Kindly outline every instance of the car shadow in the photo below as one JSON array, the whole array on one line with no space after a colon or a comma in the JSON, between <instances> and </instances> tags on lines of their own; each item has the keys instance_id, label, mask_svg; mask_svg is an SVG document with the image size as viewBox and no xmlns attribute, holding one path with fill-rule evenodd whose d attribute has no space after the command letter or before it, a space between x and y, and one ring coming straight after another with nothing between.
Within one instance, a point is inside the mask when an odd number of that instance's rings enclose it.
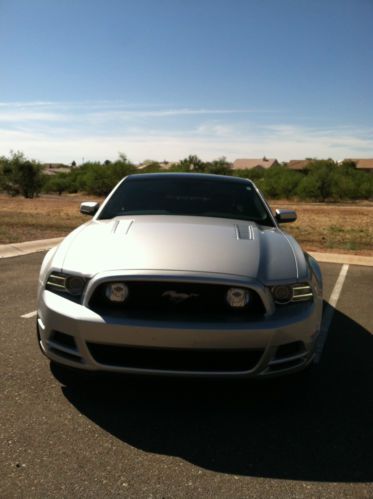
<instances>
[{"instance_id":1,"label":"car shadow","mask_svg":"<svg viewBox=\"0 0 373 499\"><path fill-rule=\"evenodd\" d=\"M372 336L367 330L336 309L320 366L312 372L267 381L253 382L119 376L113 376L71 383L62 387L65 397L82 413L96 424L122 441L144 451L180 457L200 467L218 472L250 476L283 479L337 482L373 482L372 452L373 446L372 402L373 370Z\"/></svg>"}]
</instances>

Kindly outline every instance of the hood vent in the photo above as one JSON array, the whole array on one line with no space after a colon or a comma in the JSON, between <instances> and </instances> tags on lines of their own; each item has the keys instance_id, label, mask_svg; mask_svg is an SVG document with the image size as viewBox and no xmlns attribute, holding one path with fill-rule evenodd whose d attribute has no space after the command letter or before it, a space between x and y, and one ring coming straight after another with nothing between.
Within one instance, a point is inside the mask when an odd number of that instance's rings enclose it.
<instances>
[{"instance_id":1,"label":"hood vent","mask_svg":"<svg viewBox=\"0 0 373 499\"><path fill-rule=\"evenodd\" d=\"M115 234L119 234L126 235L129 231L134 221L135 220L115 220L114 225L112 231Z\"/></svg>"},{"instance_id":2,"label":"hood vent","mask_svg":"<svg viewBox=\"0 0 373 499\"><path fill-rule=\"evenodd\" d=\"M237 239L251 240L255 240L254 226L250 224L236 224L235 227L236 231Z\"/></svg>"}]
</instances>

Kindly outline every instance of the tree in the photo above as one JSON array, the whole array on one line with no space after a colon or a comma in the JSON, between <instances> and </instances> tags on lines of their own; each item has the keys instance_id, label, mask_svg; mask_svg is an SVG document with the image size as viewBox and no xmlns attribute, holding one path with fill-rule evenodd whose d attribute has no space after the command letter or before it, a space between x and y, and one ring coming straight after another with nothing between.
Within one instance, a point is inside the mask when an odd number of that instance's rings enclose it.
<instances>
[{"instance_id":1,"label":"tree","mask_svg":"<svg viewBox=\"0 0 373 499\"><path fill-rule=\"evenodd\" d=\"M117 163L118 162L123 163L129 165L130 163L126 154L122 152L119 152L118 157Z\"/></svg>"},{"instance_id":2,"label":"tree","mask_svg":"<svg viewBox=\"0 0 373 499\"><path fill-rule=\"evenodd\" d=\"M328 199L333 199L335 192L333 195L333 185L339 168L333 160L329 159L327 160L312 160L308 167L308 171L304 178L300 182L296 192L299 197L303 199L310 199L320 201L325 201Z\"/></svg>"},{"instance_id":3,"label":"tree","mask_svg":"<svg viewBox=\"0 0 373 499\"><path fill-rule=\"evenodd\" d=\"M57 192L60 196L64 192L69 190L70 184L68 174L64 173L60 173L49 177L44 184L43 189L44 192Z\"/></svg>"},{"instance_id":4,"label":"tree","mask_svg":"<svg viewBox=\"0 0 373 499\"><path fill-rule=\"evenodd\" d=\"M162 168L159 162L150 160L148 160L143 163L143 166L140 171L142 173L155 173L162 172Z\"/></svg>"},{"instance_id":5,"label":"tree","mask_svg":"<svg viewBox=\"0 0 373 499\"><path fill-rule=\"evenodd\" d=\"M177 171L183 171L187 172L191 171L198 172L202 172L205 170L203 161L197 156L195 155L189 155L188 157L183 159L179 163L176 167Z\"/></svg>"},{"instance_id":6,"label":"tree","mask_svg":"<svg viewBox=\"0 0 373 499\"><path fill-rule=\"evenodd\" d=\"M227 161L225 157L221 157L211 162L204 165L204 170L207 174L208 173L220 175L229 175L231 172L231 166L229 162Z\"/></svg>"},{"instance_id":7,"label":"tree","mask_svg":"<svg viewBox=\"0 0 373 499\"><path fill-rule=\"evenodd\" d=\"M11 152L11 157L3 164L2 171L3 175L2 186L3 190L12 196L20 194L27 198L32 198L40 193L43 181L41 165L35 161L27 160L22 152Z\"/></svg>"},{"instance_id":8,"label":"tree","mask_svg":"<svg viewBox=\"0 0 373 499\"><path fill-rule=\"evenodd\" d=\"M331 189L333 181L333 174L336 167L336 163L332 160L318 160L313 162L310 166L310 170L309 174L317 180L319 187L319 200L325 201L331 194Z\"/></svg>"}]
</instances>

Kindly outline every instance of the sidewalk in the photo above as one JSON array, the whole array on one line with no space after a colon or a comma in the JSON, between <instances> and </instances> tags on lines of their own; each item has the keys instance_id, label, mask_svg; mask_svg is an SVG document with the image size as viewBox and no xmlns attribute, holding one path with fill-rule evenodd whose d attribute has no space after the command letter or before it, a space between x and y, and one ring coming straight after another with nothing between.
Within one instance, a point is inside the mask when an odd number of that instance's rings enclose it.
<instances>
[{"instance_id":1,"label":"sidewalk","mask_svg":"<svg viewBox=\"0 0 373 499\"><path fill-rule=\"evenodd\" d=\"M6 244L0 245L0 259L25 255L33 253L45 251L60 243L64 238L55 238L53 239L39 240L20 243ZM373 257L344 254L317 252L309 252L319 263L332 263L367 266L373 266Z\"/></svg>"},{"instance_id":2,"label":"sidewalk","mask_svg":"<svg viewBox=\"0 0 373 499\"><path fill-rule=\"evenodd\" d=\"M45 251L60 243L64 238L52 238L54 239L38 240L20 243L4 244L0 245L0 258L6 258L25 255L33 253Z\"/></svg>"},{"instance_id":3,"label":"sidewalk","mask_svg":"<svg viewBox=\"0 0 373 499\"><path fill-rule=\"evenodd\" d=\"M317 252L309 252L309 254L315 258L318 262L323 263L334 263L354 265L369 266L373 266L373 257L369 256L365 256L344 254L331 253Z\"/></svg>"}]
</instances>

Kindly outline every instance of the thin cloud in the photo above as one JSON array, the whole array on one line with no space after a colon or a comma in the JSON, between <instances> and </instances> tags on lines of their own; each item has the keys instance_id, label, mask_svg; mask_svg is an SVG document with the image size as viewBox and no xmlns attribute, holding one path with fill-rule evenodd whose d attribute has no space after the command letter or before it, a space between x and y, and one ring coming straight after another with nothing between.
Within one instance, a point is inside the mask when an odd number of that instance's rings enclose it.
<instances>
[{"instance_id":1,"label":"thin cloud","mask_svg":"<svg viewBox=\"0 0 373 499\"><path fill-rule=\"evenodd\" d=\"M151 107L145 108L141 106L137 107L122 103L99 102L93 103L85 102L77 103L47 102L37 101L35 102L0 102L0 123L11 123L16 125L29 124L41 122L65 122L69 121L73 124L85 124L89 126L103 126L107 123L113 124L128 123L146 119L158 119L167 118L182 119L183 117L224 116L246 115L256 113L267 113L271 111L258 109L190 108L157 108Z\"/></svg>"},{"instance_id":2,"label":"thin cloud","mask_svg":"<svg viewBox=\"0 0 373 499\"><path fill-rule=\"evenodd\" d=\"M12 102L0 102L0 108L2 107L11 108L15 108L22 107L20 108L29 107L47 107L55 105L56 104L50 101L28 101L30 102L24 101L14 101Z\"/></svg>"},{"instance_id":3,"label":"thin cloud","mask_svg":"<svg viewBox=\"0 0 373 499\"><path fill-rule=\"evenodd\" d=\"M44 112L20 111L14 111L12 112L8 111L4 112L0 110L0 122L4 123L7 122L13 123L17 123L21 124L26 122L53 121L66 121L71 119L68 115L54 113Z\"/></svg>"},{"instance_id":4,"label":"thin cloud","mask_svg":"<svg viewBox=\"0 0 373 499\"><path fill-rule=\"evenodd\" d=\"M70 162L74 160L79 161L83 158L93 160L114 159L119 151L123 151L134 161L139 162L148 157L158 160L168 159L174 161L193 153L198 155L206 160L225 155L230 161L240 157L261 157L265 155L284 160L307 157L334 157L337 149L338 153L337 160L346 157L357 157L361 155L366 156L367 151L373 151L373 141L353 134L337 136L324 136L321 131L318 135L308 134L306 129L300 129L291 137L286 138L272 134L256 136L254 132L249 135L235 136L228 134L224 136L201 135L193 134L187 136L170 133L160 133L156 135L149 135L145 133L139 133L128 136L124 135L114 135L110 136L81 134L77 136L62 136L18 133L0 133L0 150L4 154L8 153L10 149L23 151L27 156L44 161L57 161Z\"/></svg>"},{"instance_id":5,"label":"thin cloud","mask_svg":"<svg viewBox=\"0 0 373 499\"><path fill-rule=\"evenodd\" d=\"M301 126L281 119L274 111L272 116L264 110L224 108L181 108L127 107L126 103L117 104L112 102L72 103L29 102L25 103L0 103L0 155L8 154L10 150L21 150L29 157L43 161L60 161L69 163L73 160L80 162L82 158L94 160L114 159L119 151L123 151L134 161L139 162L147 158L175 161L190 154L196 154L206 160L225 155L231 161L239 157L275 157L281 161L295 158L314 157L334 157L338 159L346 157L373 156L373 136L371 128L357 127L343 125L334 127ZM264 113L260 117L256 113Z\"/></svg>"}]
</instances>

